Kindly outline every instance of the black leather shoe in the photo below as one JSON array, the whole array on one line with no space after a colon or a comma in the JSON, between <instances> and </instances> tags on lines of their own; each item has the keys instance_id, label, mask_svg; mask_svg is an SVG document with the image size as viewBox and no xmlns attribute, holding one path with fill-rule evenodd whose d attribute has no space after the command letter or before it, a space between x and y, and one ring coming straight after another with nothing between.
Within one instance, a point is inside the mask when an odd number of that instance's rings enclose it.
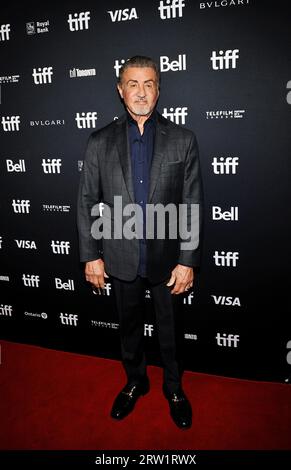
<instances>
[{"instance_id":1,"label":"black leather shoe","mask_svg":"<svg viewBox=\"0 0 291 470\"><path fill-rule=\"evenodd\" d=\"M163 387L163 391L165 396L168 401L170 410L170 414L174 422L179 428L184 429L189 429L192 424L192 411L190 403L182 389L176 392L171 392L167 391L165 387Z\"/></svg>"},{"instance_id":2,"label":"black leather shoe","mask_svg":"<svg viewBox=\"0 0 291 470\"><path fill-rule=\"evenodd\" d=\"M136 403L139 397L148 393L150 388L148 381L143 384L127 384L117 396L113 404L111 412L111 417L115 419L120 420L124 418L133 410Z\"/></svg>"}]
</instances>

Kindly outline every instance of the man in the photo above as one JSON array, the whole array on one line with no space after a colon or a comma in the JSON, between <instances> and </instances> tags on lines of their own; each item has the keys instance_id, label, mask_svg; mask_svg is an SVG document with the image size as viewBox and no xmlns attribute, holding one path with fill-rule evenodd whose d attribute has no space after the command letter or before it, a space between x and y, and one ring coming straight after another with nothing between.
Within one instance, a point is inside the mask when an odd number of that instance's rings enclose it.
<instances>
[{"instance_id":1,"label":"man","mask_svg":"<svg viewBox=\"0 0 291 470\"><path fill-rule=\"evenodd\" d=\"M193 286L195 268L199 263L199 242L183 245L184 238L177 231L178 222L183 219L186 223L186 232L198 240L201 200L201 186L197 142L192 132L163 118L155 109L159 94L160 75L157 65L151 58L136 56L125 62L120 71L117 87L127 111L122 117L100 130L93 132L89 138L79 190L78 221L81 261L85 262L85 279L97 288L104 288L104 277L111 276L119 316L122 359L127 376L127 383L115 399L111 412L112 418L123 419L132 411L139 397L149 392L149 381L147 375L143 342L144 328L142 303L145 287L150 287L154 305L161 354L164 370L163 392L168 401L171 415L176 425L181 428L190 428L192 421L192 412L190 404L182 389L180 364L178 356L177 321L177 295L184 293ZM153 220L149 221L154 205L157 210L158 223L165 213L162 209L169 206L169 214L165 216L162 226L162 236L157 233ZM128 226L130 212L134 206L136 211L133 224ZM97 205L104 202L104 213L100 215ZM192 213L192 207L200 208L198 216ZM180 205L185 210L176 218ZM120 221L124 230L117 229Z\"/></svg>"}]
</instances>

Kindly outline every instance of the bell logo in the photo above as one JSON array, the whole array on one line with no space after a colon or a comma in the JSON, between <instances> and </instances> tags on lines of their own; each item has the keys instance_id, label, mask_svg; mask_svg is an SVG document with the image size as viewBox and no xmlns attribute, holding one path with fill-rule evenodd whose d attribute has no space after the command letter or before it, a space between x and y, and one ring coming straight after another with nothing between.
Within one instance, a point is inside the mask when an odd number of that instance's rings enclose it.
<instances>
[{"instance_id":1,"label":"bell logo","mask_svg":"<svg viewBox=\"0 0 291 470\"><path fill-rule=\"evenodd\" d=\"M160 56L160 72L177 71L181 71L186 70L186 54L179 54L177 60L170 61L169 57L167 56Z\"/></svg>"}]
</instances>

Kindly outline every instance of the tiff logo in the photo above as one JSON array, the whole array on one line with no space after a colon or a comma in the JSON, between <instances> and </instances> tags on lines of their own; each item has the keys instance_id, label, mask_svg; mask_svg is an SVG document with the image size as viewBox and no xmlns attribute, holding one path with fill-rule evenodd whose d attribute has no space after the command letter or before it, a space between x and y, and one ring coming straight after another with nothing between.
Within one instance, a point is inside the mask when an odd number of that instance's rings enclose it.
<instances>
[{"instance_id":1,"label":"tiff logo","mask_svg":"<svg viewBox=\"0 0 291 470\"><path fill-rule=\"evenodd\" d=\"M7 305L1 304L0 307L0 315L7 316L12 316L12 314L13 310L11 305Z\"/></svg>"},{"instance_id":2,"label":"tiff logo","mask_svg":"<svg viewBox=\"0 0 291 470\"><path fill-rule=\"evenodd\" d=\"M232 252L228 251L228 252L221 251L219 255L219 251L215 251L215 253L213 257L215 261L215 265L221 267L235 267L237 266L237 262L239 258L239 252Z\"/></svg>"},{"instance_id":3,"label":"tiff logo","mask_svg":"<svg viewBox=\"0 0 291 470\"><path fill-rule=\"evenodd\" d=\"M39 275L29 274L23 274L22 278L24 286L27 287L34 287L38 288L39 286L40 279Z\"/></svg>"},{"instance_id":4,"label":"tiff logo","mask_svg":"<svg viewBox=\"0 0 291 470\"><path fill-rule=\"evenodd\" d=\"M90 12L91 11L86 11L88 12L83 12L71 14L70 13L68 19L69 27L70 31L77 31L87 29L89 28Z\"/></svg>"},{"instance_id":5,"label":"tiff logo","mask_svg":"<svg viewBox=\"0 0 291 470\"><path fill-rule=\"evenodd\" d=\"M188 305L192 305L192 301L194 297L194 294L192 290L185 298L184 296L183 303Z\"/></svg>"},{"instance_id":6,"label":"tiff logo","mask_svg":"<svg viewBox=\"0 0 291 470\"><path fill-rule=\"evenodd\" d=\"M160 17L162 20L174 18L183 16L183 9L185 5L184 0L161 0L158 9L160 13Z\"/></svg>"},{"instance_id":7,"label":"tiff logo","mask_svg":"<svg viewBox=\"0 0 291 470\"><path fill-rule=\"evenodd\" d=\"M228 335L225 333L222 334L218 332L216 336L217 344L218 346L229 347L233 347L237 348L238 344L240 338L239 335L228 334Z\"/></svg>"},{"instance_id":8,"label":"tiff logo","mask_svg":"<svg viewBox=\"0 0 291 470\"><path fill-rule=\"evenodd\" d=\"M97 119L97 112L86 112L88 113L83 112L81 113L76 113L76 118L75 118L77 125L78 128L80 129L91 128L95 128Z\"/></svg>"},{"instance_id":9,"label":"tiff logo","mask_svg":"<svg viewBox=\"0 0 291 470\"><path fill-rule=\"evenodd\" d=\"M45 174L50 174L61 173L62 160L60 159L42 159L42 163L43 171Z\"/></svg>"},{"instance_id":10,"label":"tiff logo","mask_svg":"<svg viewBox=\"0 0 291 470\"><path fill-rule=\"evenodd\" d=\"M231 206L230 211L222 211L222 208L218 206L212 206L212 219L216 221L217 220L234 221L238 221L239 217L238 216L238 206Z\"/></svg>"},{"instance_id":11,"label":"tiff logo","mask_svg":"<svg viewBox=\"0 0 291 470\"><path fill-rule=\"evenodd\" d=\"M0 25L0 41L2 41L9 40L10 24L4 24Z\"/></svg>"},{"instance_id":12,"label":"tiff logo","mask_svg":"<svg viewBox=\"0 0 291 470\"><path fill-rule=\"evenodd\" d=\"M13 199L12 202L13 211L17 214L26 214L30 212L30 200L24 200L16 199L18 200Z\"/></svg>"},{"instance_id":13,"label":"tiff logo","mask_svg":"<svg viewBox=\"0 0 291 470\"><path fill-rule=\"evenodd\" d=\"M37 68L33 68L32 76L33 76L34 83L37 85L43 84L52 83L53 67L49 66L51 67L46 67L35 69Z\"/></svg>"},{"instance_id":14,"label":"tiff logo","mask_svg":"<svg viewBox=\"0 0 291 470\"><path fill-rule=\"evenodd\" d=\"M60 319L62 324L68 326L77 326L78 319L78 315L76 314L72 314L62 313L61 311L60 315Z\"/></svg>"},{"instance_id":15,"label":"tiff logo","mask_svg":"<svg viewBox=\"0 0 291 470\"><path fill-rule=\"evenodd\" d=\"M238 167L239 163L239 158L237 157L220 157L218 160L218 157L214 157L212 162L213 170L214 174L236 174L236 168Z\"/></svg>"},{"instance_id":16,"label":"tiff logo","mask_svg":"<svg viewBox=\"0 0 291 470\"><path fill-rule=\"evenodd\" d=\"M3 116L1 120L1 122L3 129L5 132L10 131L19 131L20 120L20 116L6 116L6 118Z\"/></svg>"},{"instance_id":17,"label":"tiff logo","mask_svg":"<svg viewBox=\"0 0 291 470\"><path fill-rule=\"evenodd\" d=\"M67 255L69 254L70 246L70 242L68 241L58 241L52 240L51 244L52 252L55 254Z\"/></svg>"},{"instance_id":18,"label":"tiff logo","mask_svg":"<svg viewBox=\"0 0 291 470\"><path fill-rule=\"evenodd\" d=\"M152 337L153 331L153 325L151 324L144 324L144 336L147 336Z\"/></svg>"},{"instance_id":19,"label":"tiff logo","mask_svg":"<svg viewBox=\"0 0 291 470\"><path fill-rule=\"evenodd\" d=\"M0 236L0 249L2 249L2 244L3 240L2 236Z\"/></svg>"},{"instance_id":20,"label":"tiff logo","mask_svg":"<svg viewBox=\"0 0 291 470\"><path fill-rule=\"evenodd\" d=\"M115 60L114 69L115 69L116 77L119 77L119 71L122 66L125 62L125 59L121 59L119 62L119 60Z\"/></svg>"},{"instance_id":21,"label":"tiff logo","mask_svg":"<svg viewBox=\"0 0 291 470\"><path fill-rule=\"evenodd\" d=\"M169 57L167 56L160 56L160 72L177 71L187 70L186 69L186 54L179 54L177 60L170 61Z\"/></svg>"},{"instance_id":22,"label":"tiff logo","mask_svg":"<svg viewBox=\"0 0 291 470\"><path fill-rule=\"evenodd\" d=\"M230 68L234 69L236 68L237 60L239 57L239 49L235 49L233 50L227 50L226 49L225 54L223 50L219 50L218 57L216 51L212 51L212 55L210 59L212 63L212 68L215 70L229 69Z\"/></svg>"},{"instance_id":23,"label":"tiff logo","mask_svg":"<svg viewBox=\"0 0 291 470\"><path fill-rule=\"evenodd\" d=\"M98 295L103 295L110 296L111 287L111 283L106 283L105 281L104 286L104 288L103 289L99 288L94 288L93 290L93 294Z\"/></svg>"},{"instance_id":24,"label":"tiff logo","mask_svg":"<svg viewBox=\"0 0 291 470\"><path fill-rule=\"evenodd\" d=\"M110 13L109 14L112 22L121 21L125 21L134 19L138 19L136 8L130 8L132 9L127 8L125 9L121 9L113 11L110 10L106 12Z\"/></svg>"},{"instance_id":25,"label":"tiff logo","mask_svg":"<svg viewBox=\"0 0 291 470\"><path fill-rule=\"evenodd\" d=\"M163 116L167 119L169 118L171 121L176 123L177 124L182 124L184 125L186 121L185 119L188 114L187 110L189 109L186 107L179 107L175 108L171 107L171 109L170 107L168 112L167 108L163 108Z\"/></svg>"},{"instance_id":26,"label":"tiff logo","mask_svg":"<svg viewBox=\"0 0 291 470\"><path fill-rule=\"evenodd\" d=\"M19 158L18 163L13 163L13 160L9 159L6 159L7 172L26 172L25 164L25 160L24 159L20 159Z\"/></svg>"}]
</instances>

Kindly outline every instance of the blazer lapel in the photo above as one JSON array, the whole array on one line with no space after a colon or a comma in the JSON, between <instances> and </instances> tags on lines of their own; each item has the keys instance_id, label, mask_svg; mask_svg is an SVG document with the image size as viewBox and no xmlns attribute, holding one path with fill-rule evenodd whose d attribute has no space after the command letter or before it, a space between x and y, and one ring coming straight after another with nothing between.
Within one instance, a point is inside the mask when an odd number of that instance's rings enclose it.
<instances>
[{"instance_id":1,"label":"blazer lapel","mask_svg":"<svg viewBox=\"0 0 291 470\"><path fill-rule=\"evenodd\" d=\"M126 115L122 115L117 121L117 126L116 145L118 150L120 161L121 166L124 179L129 195L134 204L134 192L132 171L131 160L129 148L128 137L128 131L127 126Z\"/></svg>"},{"instance_id":2,"label":"blazer lapel","mask_svg":"<svg viewBox=\"0 0 291 470\"><path fill-rule=\"evenodd\" d=\"M128 130L127 128L126 113L116 121L117 125L116 138L116 144L118 151L123 175L129 195L133 203L135 202L132 170L128 139ZM161 164L165 156L164 151L166 147L167 131L167 121L157 112L157 123L154 150L150 173L150 182L149 187L148 202L150 202L159 178Z\"/></svg>"},{"instance_id":3,"label":"blazer lapel","mask_svg":"<svg viewBox=\"0 0 291 470\"><path fill-rule=\"evenodd\" d=\"M161 164L165 156L164 151L166 147L167 133L167 121L157 112L157 123L155 139L154 152L152 160L150 175L150 184L149 189L148 202L150 202L154 192L156 186L159 179Z\"/></svg>"}]
</instances>

